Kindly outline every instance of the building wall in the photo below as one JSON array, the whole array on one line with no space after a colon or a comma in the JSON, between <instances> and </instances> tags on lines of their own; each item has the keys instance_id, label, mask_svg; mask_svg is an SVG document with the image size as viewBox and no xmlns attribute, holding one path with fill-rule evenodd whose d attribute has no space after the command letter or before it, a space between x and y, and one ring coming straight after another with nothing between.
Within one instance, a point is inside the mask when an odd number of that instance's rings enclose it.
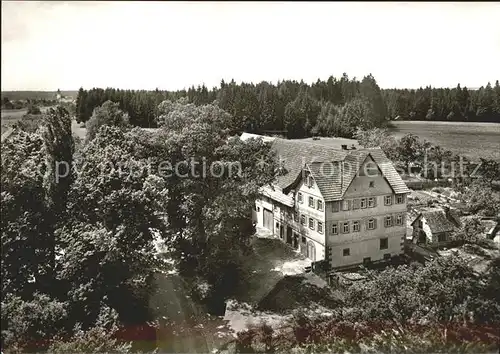
<instances>
[{"instance_id":1,"label":"building wall","mask_svg":"<svg viewBox=\"0 0 500 354\"><path fill-rule=\"evenodd\" d=\"M343 210L340 204L338 213L333 211L333 202L325 203L320 191L314 181L309 188L306 173L294 192L295 196L295 209L281 205L276 201L271 201L264 198L256 202L256 206L260 208L256 215L257 225L263 226L263 207L271 210L274 216L272 232L279 238L279 228L275 228L277 222L285 228L283 240L287 240L287 226L291 227L293 232L299 233L299 250L305 255L304 247L310 243L314 244L316 261L326 259L330 260L332 268L362 263L365 258L370 257L371 261L382 260L387 253L393 256L403 254L403 245L406 234L406 223L407 195L403 196L403 203L396 205L396 196L387 182L378 169L373 169L376 163L369 157L362 165L359 174L354 179L345 194L345 198L349 203L349 210ZM368 199L366 199L366 208L353 209L354 199L374 197L375 202L374 207L368 207ZM344 221L350 222L349 233L339 232ZM367 221L372 218L376 220L376 228L372 230L367 229ZM392 217L392 225L387 228L384 224L384 219L387 215ZM353 232L353 221L360 221L360 232ZM387 238L387 249L380 249L381 238ZM334 223L338 225L338 235L333 235L331 231ZM323 201L323 212L317 209L317 200ZM386 206L384 200L385 196L391 196L391 204ZM309 218L314 218L314 229L309 229ZM401 215L401 225L395 225L395 218ZM318 232L318 222L323 222L323 232ZM309 207L309 196L314 199L314 207ZM306 225L301 225L301 214L306 217ZM349 248L349 255L344 257L343 252L344 248ZM370 176L366 176L363 172L369 167ZM299 202L298 193L302 193L302 202Z\"/></svg>"},{"instance_id":2,"label":"building wall","mask_svg":"<svg viewBox=\"0 0 500 354\"><path fill-rule=\"evenodd\" d=\"M369 257L371 261L376 261L384 259L384 255L389 254L394 257L403 253L403 239L401 235L404 231L400 228L395 228L381 235L373 235L369 236L365 235L348 235L350 237L343 237L343 242L336 241L329 243L328 257L332 267L340 267L362 263L365 258ZM380 250L380 238L387 238L387 249ZM349 255L344 257L343 250L349 248Z\"/></svg>"},{"instance_id":3,"label":"building wall","mask_svg":"<svg viewBox=\"0 0 500 354\"><path fill-rule=\"evenodd\" d=\"M307 223L304 227L300 222L300 212L299 214L299 218L296 222L293 217L294 212L292 208L287 207L277 202L265 197L261 197L261 199L256 200L256 210L252 212L258 227L264 227L263 210L265 208L273 212L273 218L272 229L270 230L275 237L280 238L280 231L279 226L283 226L284 230L283 241L286 243L290 226L291 230L291 237L295 231L299 236L299 244L298 251L305 255L307 254L306 248L308 243L312 243L314 245L315 253L315 262L324 259L325 255L325 236L320 234L315 230L309 229ZM306 213L307 209L302 208L302 212ZM304 237L306 242L302 243ZM318 217L317 212L314 217ZM318 227L316 223L314 227ZM310 215L311 211L307 214Z\"/></svg>"},{"instance_id":4,"label":"building wall","mask_svg":"<svg viewBox=\"0 0 500 354\"><path fill-rule=\"evenodd\" d=\"M420 240L420 235L423 231L426 237L426 244L432 244L433 242L433 238L431 230L426 220L422 216L418 216L416 220L413 223L413 234L416 243L421 243ZM420 226L419 224L421 221L422 225Z\"/></svg>"},{"instance_id":5,"label":"building wall","mask_svg":"<svg viewBox=\"0 0 500 354\"><path fill-rule=\"evenodd\" d=\"M326 210L326 217L328 258L331 262L331 267L339 267L363 262L364 258L370 257L372 261L381 260L387 252L393 256L403 254L403 244L406 233L406 194L403 198L403 203L396 205L396 197L388 183L378 170L376 174L374 170L370 170L371 176L366 176L363 172L365 163L375 163L369 157L361 166L360 174L355 177L345 194L345 201L348 201L349 210L343 210L343 202L328 202ZM388 245L387 249L380 250L380 242L381 238L387 238ZM376 223L375 230L368 229L367 225L368 219L374 219ZM386 227L383 220L391 215L393 225ZM343 222L349 222L349 233L343 233ZM355 233L353 226L354 221L358 221L361 229ZM385 196L391 196L391 205L385 205ZM368 207L368 201L370 197L374 198L374 207ZM361 208L361 198L366 198L366 208ZM337 235L333 234L332 229L333 224L337 224ZM396 225L396 219L397 215L401 216L401 225ZM344 256L342 251L349 247L349 256ZM338 212L334 212L334 203L338 203ZM358 208L354 209L354 203ZM369 182L373 182L372 187ZM354 202L355 198L359 201Z\"/></svg>"},{"instance_id":6,"label":"building wall","mask_svg":"<svg viewBox=\"0 0 500 354\"><path fill-rule=\"evenodd\" d=\"M261 197L261 198L256 200L255 204L257 209L253 214L258 227L264 227L263 220L263 209L265 208L271 211L272 213L273 209L273 205L270 201L270 199L265 197ZM272 231L274 230L269 230Z\"/></svg>"},{"instance_id":7,"label":"building wall","mask_svg":"<svg viewBox=\"0 0 500 354\"><path fill-rule=\"evenodd\" d=\"M326 230L325 215L326 205L321 193L313 179L310 188L307 184L307 173L304 173L305 178L300 182L295 191L295 208L298 214L298 220L295 226L302 236L306 237L308 241L313 241L315 248L316 261L325 259L325 246ZM300 225L301 215L306 216L306 225ZM314 229L309 228L309 218L314 218ZM314 201L314 207L309 207L309 197L312 197ZM318 222L321 222L323 226L323 232L318 232ZM318 210L318 200L323 203L323 211ZM302 202L299 202L298 193L302 193Z\"/></svg>"},{"instance_id":8,"label":"building wall","mask_svg":"<svg viewBox=\"0 0 500 354\"><path fill-rule=\"evenodd\" d=\"M422 222L422 230L426 235L426 242L431 244L434 243L434 238L431 230L430 227L425 218L421 218Z\"/></svg>"},{"instance_id":9,"label":"building wall","mask_svg":"<svg viewBox=\"0 0 500 354\"><path fill-rule=\"evenodd\" d=\"M412 226L412 233L413 243L420 243L420 236L421 232L425 232L422 230L424 229L420 227L420 222L421 220L423 225L422 217L420 216L419 216L413 221Z\"/></svg>"}]
</instances>

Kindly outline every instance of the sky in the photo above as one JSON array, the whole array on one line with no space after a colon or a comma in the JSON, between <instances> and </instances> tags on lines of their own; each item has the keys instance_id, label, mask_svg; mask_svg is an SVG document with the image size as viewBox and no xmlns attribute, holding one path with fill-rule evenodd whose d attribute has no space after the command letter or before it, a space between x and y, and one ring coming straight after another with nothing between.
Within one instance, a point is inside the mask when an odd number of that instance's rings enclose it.
<instances>
[{"instance_id":1,"label":"sky","mask_svg":"<svg viewBox=\"0 0 500 354\"><path fill-rule=\"evenodd\" d=\"M219 86L221 79L249 82L269 81L275 83L282 79L301 80L310 83L330 76L339 77L345 72L351 77L361 78L371 72L382 88L454 87L459 83L470 88L483 86L500 78L500 2L413 3L373 2L117 2L2 1L1 90L75 90L79 88L112 87L127 89L156 89L177 90L204 83L207 87Z\"/></svg>"}]
</instances>

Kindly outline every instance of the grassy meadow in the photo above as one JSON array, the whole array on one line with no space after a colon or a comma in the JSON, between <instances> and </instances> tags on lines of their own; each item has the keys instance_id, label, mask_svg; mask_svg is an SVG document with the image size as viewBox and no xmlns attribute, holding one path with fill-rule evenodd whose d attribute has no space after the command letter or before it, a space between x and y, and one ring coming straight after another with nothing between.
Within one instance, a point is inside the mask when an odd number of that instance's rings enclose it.
<instances>
[{"instance_id":1,"label":"grassy meadow","mask_svg":"<svg viewBox=\"0 0 500 354\"><path fill-rule=\"evenodd\" d=\"M2 110L1 113L1 128L0 130L2 135L9 127L10 127L18 121L22 119L25 114L27 113L27 109L22 109L20 110Z\"/></svg>"},{"instance_id":2,"label":"grassy meadow","mask_svg":"<svg viewBox=\"0 0 500 354\"><path fill-rule=\"evenodd\" d=\"M454 122L403 121L392 121L392 126L389 130L396 138L400 138L406 134L411 133L442 147L464 156L474 161L478 161L480 157L487 159L492 159L500 161L500 124L496 123ZM343 143L349 147L353 145L359 147L357 141L353 139L320 137L319 139L307 138L301 140L320 145L333 146L340 149Z\"/></svg>"},{"instance_id":3,"label":"grassy meadow","mask_svg":"<svg viewBox=\"0 0 500 354\"><path fill-rule=\"evenodd\" d=\"M1 110L1 134L3 134L6 130L24 117L27 113L28 109L26 108L27 109L11 110ZM40 107L42 113L49 109L51 107ZM32 116L28 119L32 120L36 119L37 116Z\"/></svg>"},{"instance_id":4,"label":"grassy meadow","mask_svg":"<svg viewBox=\"0 0 500 354\"><path fill-rule=\"evenodd\" d=\"M399 138L409 133L414 134L435 144L475 161L479 160L480 157L487 159L492 159L500 161L500 123L454 122L405 121L392 121L393 126L390 130L393 135Z\"/></svg>"}]
</instances>

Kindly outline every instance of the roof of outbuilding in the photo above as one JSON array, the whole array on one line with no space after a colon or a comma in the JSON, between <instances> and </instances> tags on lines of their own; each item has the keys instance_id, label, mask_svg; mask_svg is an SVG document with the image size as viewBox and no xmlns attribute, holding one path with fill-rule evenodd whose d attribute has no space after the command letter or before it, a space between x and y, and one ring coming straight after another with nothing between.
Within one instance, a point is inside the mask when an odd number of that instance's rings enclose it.
<instances>
[{"instance_id":1,"label":"roof of outbuilding","mask_svg":"<svg viewBox=\"0 0 500 354\"><path fill-rule=\"evenodd\" d=\"M292 207L294 206L294 202L293 197L290 196L285 194L281 191L276 189L272 189L271 187L266 186L262 188L261 187L260 191L262 194L275 200L287 206Z\"/></svg>"},{"instance_id":2,"label":"roof of outbuilding","mask_svg":"<svg viewBox=\"0 0 500 354\"><path fill-rule=\"evenodd\" d=\"M424 218L432 233L448 232L453 231L456 227L448 218L444 210L440 209L436 209L434 210L430 210L424 211L414 220L412 224L420 217Z\"/></svg>"}]
</instances>

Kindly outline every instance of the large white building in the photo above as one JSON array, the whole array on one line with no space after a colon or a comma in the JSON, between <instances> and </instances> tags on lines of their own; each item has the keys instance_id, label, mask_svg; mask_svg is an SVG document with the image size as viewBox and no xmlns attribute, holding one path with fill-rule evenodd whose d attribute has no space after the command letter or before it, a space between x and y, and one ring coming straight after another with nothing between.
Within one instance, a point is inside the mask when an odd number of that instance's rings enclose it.
<instances>
[{"instance_id":1,"label":"large white building","mask_svg":"<svg viewBox=\"0 0 500 354\"><path fill-rule=\"evenodd\" d=\"M264 227L314 262L326 260L332 269L347 267L368 262L384 260L403 253L406 233L406 215L407 193L410 192L391 162L380 148L364 149L348 149L345 145L340 148L331 147L301 140L290 140L266 137L267 141L271 144L282 164L282 171L273 185L261 188L262 197L256 201L253 217L259 227ZM240 138L244 140L256 137L244 134Z\"/></svg>"}]
</instances>

